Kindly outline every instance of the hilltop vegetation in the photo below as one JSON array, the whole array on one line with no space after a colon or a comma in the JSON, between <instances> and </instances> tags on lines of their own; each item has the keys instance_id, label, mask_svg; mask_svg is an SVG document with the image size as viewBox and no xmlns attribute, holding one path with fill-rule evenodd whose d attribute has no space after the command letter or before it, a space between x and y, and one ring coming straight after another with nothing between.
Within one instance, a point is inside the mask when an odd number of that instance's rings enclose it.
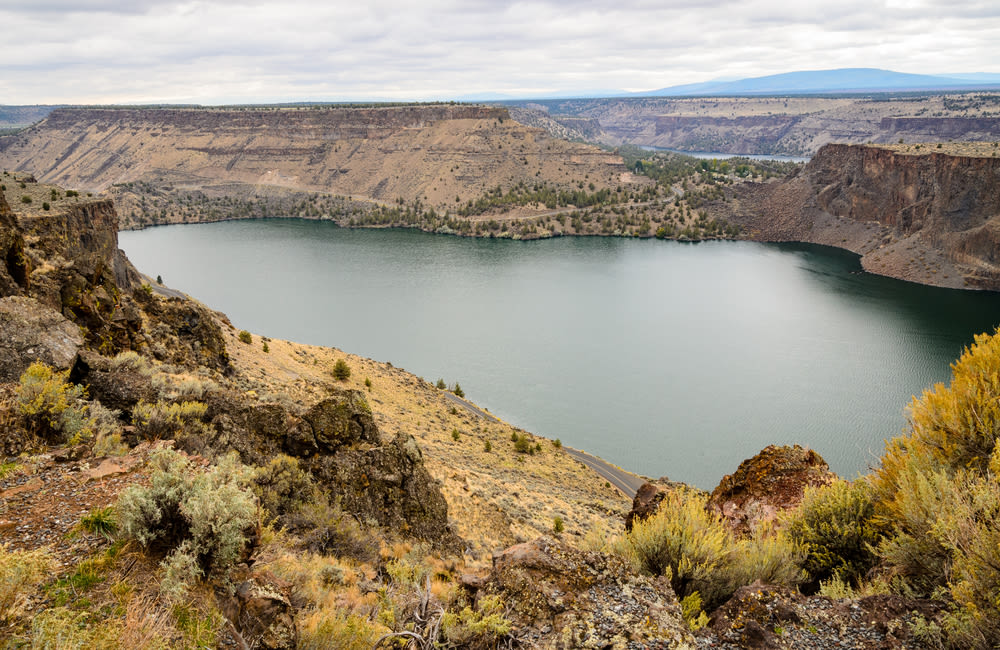
<instances>
[{"instance_id":1,"label":"hilltop vegetation","mask_svg":"<svg viewBox=\"0 0 1000 650\"><path fill-rule=\"evenodd\" d=\"M738 227L712 214L711 205L727 201L735 184L780 178L801 166L796 163L749 159L705 160L670 152L652 152L624 145L614 151L631 171L627 183L601 188L586 176L569 187L542 181L521 181L505 189L501 184L463 202L458 195L447 207L434 206L419 199L408 201L402 196L390 203L374 203L326 193L301 193L272 188L215 197L198 190L188 190L141 181L114 185L110 192L122 207L122 223L126 228L167 223L192 223L230 219L289 216L311 219L330 219L345 227L404 227L465 236L531 239L568 235L652 237L690 241L740 237Z\"/></svg>"}]
</instances>

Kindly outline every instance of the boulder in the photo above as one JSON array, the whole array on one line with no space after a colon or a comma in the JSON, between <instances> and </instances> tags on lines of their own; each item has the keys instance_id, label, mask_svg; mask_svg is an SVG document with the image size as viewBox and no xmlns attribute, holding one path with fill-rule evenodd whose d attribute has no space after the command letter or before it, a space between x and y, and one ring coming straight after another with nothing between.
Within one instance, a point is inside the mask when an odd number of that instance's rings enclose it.
<instances>
[{"instance_id":1,"label":"boulder","mask_svg":"<svg viewBox=\"0 0 1000 650\"><path fill-rule=\"evenodd\" d=\"M944 609L940 602L910 599L894 594L878 595L855 599L835 599L822 596L804 596L791 589L756 582L751 585L739 588L729 600L712 614L709 627L698 632L703 647L770 648L867 648L871 649L933 647L925 640L914 638L914 626L920 619L938 625Z\"/></svg>"},{"instance_id":2,"label":"boulder","mask_svg":"<svg viewBox=\"0 0 1000 650\"><path fill-rule=\"evenodd\" d=\"M293 412L278 404L249 404L237 394L229 391L215 391L206 398L208 409L206 417L213 424L205 433L178 439L178 446L189 452L202 454L237 451L244 463L262 466L281 452L299 459L299 467L311 474L321 487L340 497L344 510L374 521L389 530L397 531L431 542L438 548L458 552L462 549L460 538L454 533L448 521L448 508L439 483L428 472L420 449L412 436L402 434L384 442L363 394L355 390L333 389L329 395L303 411Z\"/></svg>"},{"instance_id":3,"label":"boulder","mask_svg":"<svg viewBox=\"0 0 1000 650\"><path fill-rule=\"evenodd\" d=\"M333 389L331 396L314 405L303 415L303 419L311 426L316 445L322 451L335 451L341 447L363 442L375 444L380 443L380 437L372 415L371 409L362 393L357 390Z\"/></svg>"},{"instance_id":4,"label":"boulder","mask_svg":"<svg viewBox=\"0 0 1000 650\"><path fill-rule=\"evenodd\" d=\"M633 500L632 508L626 516L625 525L626 531L631 531L634 523L647 518L656 512L665 496L668 492L679 489L688 491L701 492L701 491L679 482L668 481L665 477L654 481L648 481L639 488Z\"/></svg>"},{"instance_id":5,"label":"boulder","mask_svg":"<svg viewBox=\"0 0 1000 650\"><path fill-rule=\"evenodd\" d=\"M201 365L227 373L232 370L224 337L215 313L190 299L182 298L159 299L154 297L142 297L142 292L136 292L136 297L145 301L143 305L149 321L149 344L155 357L162 361L191 368Z\"/></svg>"},{"instance_id":6,"label":"boulder","mask_svg":"<svg viewBox=\"0 0 1000 650\"><path fill-rule=\"evenodd\" d=\"M549 537L543 537L513 546L494 557L492 570L484 581L464 580L463 585L475 591L477 597L483 594L498 595L509 608L508 617L516 628L515 635L532 647L549 649L598 648L695 648L695 639L682 618L680 608L668 579L661 577L655 579L631 573L620 558L593 551L581 551Z\"/></svg>"},{"instance_id":7,"label":"boulder","mask_svg":"<svg viewBox=\"0 0 1000 650\"><path fill-rule=\"evenodd\" d=\"M834 481L837 477L818 453L800 446L778 446L770 445L753 457L742 462L736 472L723 478L710 497L708 507L723 517L735 533L748 536L758 525L774 520L779 512L796 506L800 503L806 487L825 485Z\"/></svg>"},{"instance_id":8,"label":"boulder","mask_svg":"<svg viewBox=\"0 0 1000 650\"><path fill-rule=\"evenodd\" d=\"M301 466L310 471L319 482L341 497L344 510L370 517L386 528L429 541L439 548L457 552L461 550L461 540L453 531L448 521L448 508L439 483L428 472L418 445L412 436L400 433L389 443L376 446L367 445L341 449L335 453L319 453L301 461Z\"/></svg>"},{"instance_id":9,"label":"boulder","mask_svg":"<svg viewBox=\"0 0 1000 650\"><path fill-rule=\"evenodd\" d=\"M37 360L61 370L71 367L84 341L80 328L55 310L27 297L9 296L0 299L0 381L15 382L31 363Z\"/></svg>"},{"instance_id":10,"label":"boulder","mask_svg":"<svg viewBox=\"0 0 1000 650\"><path fill-rule=\"evenodd\" d=\"M99 400L103 406L129 414L139 401L156 402L157 392L149 378L137 369L127 364L113 364L110 360L95 353L83 350L78 354L70 373L70 381L83 385L87 388L89 397Z\"/></svg>"},{"instance_id":11,"label":"boulder","mask_svg":"<svg viewBox=\"0 0 1000 650\"><path fill-rule=\"evenodd\" d=\"M633 505L631 511L627 514L625 524L626 531L631 531L633 524L636 522L647 518L656 512L666 493L666 489L649 482L645 482L638 490L633 500Z\"/></svg>"},{"instance_id":12,"label":"boulder","mask_svg":"<svg viewBox=\"0 0 1000 650\"><path fill-rule=\"evenodd\" d=\"M295 620L295 609L289 598L290 585L267 573L255 572L236 585L235 593L231 596L222 598L222 608L227 617L232 623L248 647L264 650L292 650L297 647L297 634Z\"/></svg>"}]
</instances>

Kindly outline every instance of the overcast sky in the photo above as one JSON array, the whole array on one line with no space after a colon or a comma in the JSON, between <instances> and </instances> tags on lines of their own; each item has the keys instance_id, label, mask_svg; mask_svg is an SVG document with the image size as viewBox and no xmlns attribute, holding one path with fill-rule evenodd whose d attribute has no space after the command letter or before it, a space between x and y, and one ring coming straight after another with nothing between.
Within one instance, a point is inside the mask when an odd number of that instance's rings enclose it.
<instances>
[{"instance_id":1,"label":"overcast sky","mask_svg":"<svg viewBox=\"0 0 1000 650\"><path fill-rule=\"evenodd\" d=\"M515 95L620 89L634 92L719 78L739 78L792 71L846 67L876 67L915 73L1000 72L1000 3L996 0L739 0L597 0L534 2L479 0L282 0L237 1L107 0L0 0L0 104L183 102L211 104L309 100L390 99L436 99L486 93Z\"/></svg>"}]
</instances>

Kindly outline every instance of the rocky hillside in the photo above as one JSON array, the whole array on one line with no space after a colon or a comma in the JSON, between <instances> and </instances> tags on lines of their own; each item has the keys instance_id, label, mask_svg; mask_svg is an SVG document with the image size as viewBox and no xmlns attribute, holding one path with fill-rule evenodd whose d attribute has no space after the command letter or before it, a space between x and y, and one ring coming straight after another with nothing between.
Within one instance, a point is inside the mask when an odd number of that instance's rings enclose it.
<instances>
[{"instance_id":1,"label":"rocky hillside","mask_svg":"<svg viewBox=\"0 0 1000 650\"><path fill-rule=\"evenodd\" d=\"M520 184L577 190L585 182L595 190L619 187L625 171L620 158L596 148L552 138L541 129L527 127L511 119L506 108L454 105L420 105L361 108L330 107L269 109L59 109L28 130L0 140L0 167L31 172L40 180L92 192L112 191L128 225L182 221L192 212L181 207L199 206L197 218L208 219L211 207L225 212L224 219L241 216L233 204L261 207L273 215L303 214L314 217L371 205L418 205L441 212L452 211L498 187L505 191ZM301 202L309 202L311 211L300 207Z\"/></svg>"},{"instance_id":2,"label":"rocky hillside","mask_svg":"<svg viewBox=\"0 0 1000 650\"><path fill-rule=\"evenodd\" d=\"M843 247L861 254L864 269L876 273L937 286L1000 289L1000 158L993 155L1000 150L988 143L976 146L898 145L891 146L827 145L794 177L772 184L746 184L737 188L735 202L715 207L746 228L751 237L764 241L803 241Z\"/></svg>"},{"instance_id":3,"label":"rocky hillside","mask_svg":"<svg viewBox=\"0 0 1000 650\"><path fill-rule=\"evenodd\" d=\"M691 151L809 156L830 142L867 143L927 142L1000 140L1000 92L947 95L837 98L827 97L800 97L625 98L550 100L517 103L519 109L542 113L548 122L538 119L538 125L555 124L559 132L588 141L614 145L626 143Z\"/></svg>"}]
</instances>

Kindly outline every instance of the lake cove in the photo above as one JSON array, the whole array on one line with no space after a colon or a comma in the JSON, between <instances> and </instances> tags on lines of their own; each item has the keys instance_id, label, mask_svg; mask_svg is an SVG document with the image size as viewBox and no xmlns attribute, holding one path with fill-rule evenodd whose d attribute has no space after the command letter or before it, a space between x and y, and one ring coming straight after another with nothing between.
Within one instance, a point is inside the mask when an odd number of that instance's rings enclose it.
<instances>
[{"instance_id":1,"label":"lake cove","mask_svg":"<svg viewBox=\"0 0 1000 650\"><path fill-rule=\"evenodd\" d=\"M459 382L470 399L517 426L600 456L633 472L683 481L708 489L767 444L801 444L817 450L837 473L851 478L875 462L885 440L903 431L905 405L929 385L949 379L949 366L978 332L992 331L1000 322L999 294L938 289L862 273L856 255L824 246L730 242L684 243L613 238L563 238L528 242L450 237L405 230L352 230L317 221L275 219L161 227L120 234L120 245L140 270L224 312L240 328L272 337L330 346L398 365L430 381Z\"/></svg>"}]
</instances>

